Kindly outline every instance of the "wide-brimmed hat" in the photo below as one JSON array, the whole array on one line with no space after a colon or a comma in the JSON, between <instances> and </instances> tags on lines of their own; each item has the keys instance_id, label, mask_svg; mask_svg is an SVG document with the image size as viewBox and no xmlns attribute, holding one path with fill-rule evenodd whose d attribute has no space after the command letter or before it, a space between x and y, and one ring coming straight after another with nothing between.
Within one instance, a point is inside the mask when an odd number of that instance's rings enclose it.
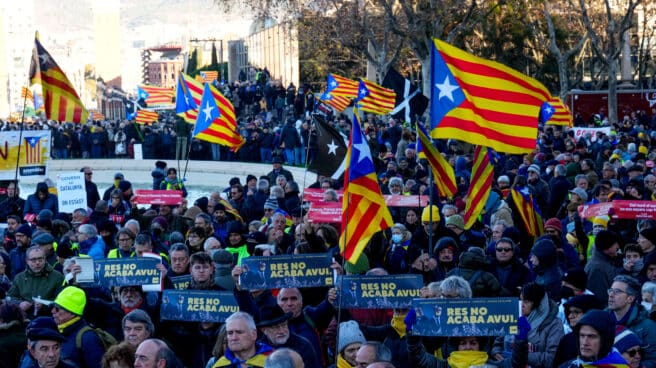
<instances>
[{"instance_id":1,"label":"wide-brimmed hat","mask_svg":"<svg viewBox=\"0 0 656 368\"><path fill-rule=\"evenodd\" d=\"M258 323L258 327L268 327L277 325L282 323L290 319L294 315L290 312L286 314L277 304L272 306L267 306L263 307L260 311L260 322Z\"/></svg>"}]
</instances>

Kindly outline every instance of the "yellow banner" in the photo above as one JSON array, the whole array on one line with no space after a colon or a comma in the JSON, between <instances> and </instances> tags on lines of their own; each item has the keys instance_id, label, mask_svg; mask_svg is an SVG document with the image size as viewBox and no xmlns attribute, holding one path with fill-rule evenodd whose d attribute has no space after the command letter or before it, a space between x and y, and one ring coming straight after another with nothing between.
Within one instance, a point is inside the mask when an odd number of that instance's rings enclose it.
<instances>
[{"instance_id":1,"label":"yellow banner","mask_svg":"<svg viewBox=\"0 0 656 368\"><path fill-rule=\"evenodd\" d=\"M47 174L47 165L50 155L51 136L50 131L32 131L23 131L22 134L18 131L10 131L0 132L0 180L9 180L14 179L17 161L19 167L18 174L18 178L39 176L45 178ZM20 160L17 159L20 150Z\"/></svg>"}]
</instances>

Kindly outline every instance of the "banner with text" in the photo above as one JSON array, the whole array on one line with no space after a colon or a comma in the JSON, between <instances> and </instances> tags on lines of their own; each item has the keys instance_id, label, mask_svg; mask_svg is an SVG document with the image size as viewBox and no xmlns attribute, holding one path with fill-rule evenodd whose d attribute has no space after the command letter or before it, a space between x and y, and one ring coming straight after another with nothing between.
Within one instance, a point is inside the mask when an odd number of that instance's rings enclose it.
<instances>
[{"instance_id":1,"label":"banner with text","mask_svg":"<svg viewBox=\"0 0 656 368\"><path fill-rule=\"evenodd\" d=\"M135 201L137 204L160 205L180 205L182 202L182 191L174 190L135 190Z\"/></svg>"},{"instance_id":2,"label":"banner with text","mask_svg":"<svg viewBox=\"0 0 656 368\"><path fill-rule=\"evenodd\" d=\"M396 308L410 308L413 298L420 297L420 290L423 286L422 275L408 275L393 275L377 276L355 275L338 276L335 286L338 288L338 305L343 308L387 309Z\"/></svg>"},{"instance_id":3,"label":"banner with text","mask_svg":"<svg viewBox=\"0 0 656 368\"><path fill-rule=\"evenodd\" d=\"M579 206L579 215L583 218L589 218L607 215L613 219L651 219L656 218L656 202L643 200L613 200L612 202L600 203L596 204Z\"/></svg>"},{"instance_id":4,"label":"banner with text","mask_svg":"<svg viewBox=\"0 0 656 368\"><path fill-rule=\"evenodd\" d=\"M342 215L342 204L339 202L316 202L312 203L308 211L308 221L315 223L341 223Z\"/></svg>"},{"instance_id":5,"label":"banner with text","mask_svg":"<svg viewBox=\"0 0 656 368\"><path fill-rule=\"evenodd\" d=\"M6 131L0 132L0 180L13 180L16 173L16 165L18 161L18 173L19 179L25 177L38 177L45 179L47 176L47 165L50 158L51 136L51 132L47 130L24 130L21 137L21 131ZM20 159L17 160L20 151Z\"/></svg>"},{"instance_id":6,"label":"banner with text","mask_svg":"<svg viewBox=\"0 0 656 368\"><path fill-rule=\"evenodd\" d=\"M130 257L128 258L115 258L99 260L94 261L95 278L100 285L107 287L141 285L144 291L161 291L162 274L155 266L162 261L155 258L145 257Z\"/></svg>"},{"instance_id":7,"label":"banner with text","mask_svg":"<svg viewBox=\"0 0 656 368\"><path fill-rule=\"evenodd\" d=\"M388 195L383 196L388 207L425 207L428 203L428 195ZM313 205L320 203L324 204L333 202L325 202L323 199L325 190L316 188L305 188L303 194L303 202L309 202ZM341 205L343 198L343 190L336 190L338 197L338 203Z\"/></svg>"},{"instance_id":8,"label":"banner with text","mask_svg":"<svg viewBox=\"0 0 656 368\"><path fill-rule=\"evenodd\" d=\"M86 194L84 172L70 172L68 173L61 173L57 175L57 181L56 185L57 189L58 208L59 212L66 213L72 213L77 209L82 208L87 209L87 198Z\"/></svg>"},{"instance_id":9,"label":"banner with text","mask_svg":"<svg viewBox=\"0 0 656 368\"><path fill-rule=\"evenodd\" d=\"M611 132L611 128L609 127L594 128L578 127L574 127L569 129L574 132L574 136L577 141L582 138L587 134L590 134L591 138L590 138L593 143L597 140L597 132L601 132L607 136L610 136Z\"/></svg>"},{"instance_id":10,"label":"banner with text","mask_svg":"<svg viewBox=\"0 0 656 368\"><path fill-rule=\"evenodd\" d=\"M519 314L519 303L517 298L478 298L456 299L422 298L420 299L413 299L412 304L417 316L417 321L413 328L413 334L421 336L500 336L512 334L517 334L517 321Z\"/></svg>"},{"instance_id":11,"label":"banner with text","mask_svg":"<svg viewBox=\"0 0 656 368\"><path fill-rule=\"evenodd\" d=\"M284 255L257 257L249 257L242 259L242 268L243 272L240 276L240 286L246 290L285 288L292 287L298 288L305 287L312 287L333 286L333 270L329 267L332 263L332 255L328 253L320 253L318 254Z\"/></svg>"},{"instance_id":12,"label":"banner with text","mask_svg":"<svg viewBox=\"0 0 656 368\"><path fill-rule=\"evenodd\" d=\"M164 290L162 294L162 301L160 309L160 318L163 320L172 320L196 322L223 322L232 314L239 311L240 308L232 292L228 291L186 290Z\"/></svg>"}]
</instances>

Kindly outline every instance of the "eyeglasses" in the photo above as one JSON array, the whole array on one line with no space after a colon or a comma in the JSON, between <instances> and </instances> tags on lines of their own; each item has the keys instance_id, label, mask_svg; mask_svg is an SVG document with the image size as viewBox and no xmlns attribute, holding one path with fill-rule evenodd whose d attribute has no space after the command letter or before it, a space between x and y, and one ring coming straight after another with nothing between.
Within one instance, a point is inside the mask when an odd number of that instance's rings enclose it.
<instances>
[{"instance_id":1,"label":"eyeglasses","mask_svg":"<svg viewBox=\"0 0 656 368\"><path fill-rule=\"evenodd\" d=\"M639 354L641 357L644 356L644 349L640 348L635 348L637 349L631 349L624 352L630 355L628 356L632 358L637 354Z\"/></svg>"},{"instance_id":2,"label":"eyeglasses","mask_svg":"<svg viewBox=\"0 0 656 368\"><path fill-rule=\"evenodd\" d=\"M511 252L514 250L511 248L496 248L496 251L499 252L503 252L503 253L507 252Z\"/></svg>"},{"instance_id":3,"label":"eyeglasses","mask_svg":"<svg viewBox=\"0 0 656 368\"><path fill-rule=\"evenodd\" d=\"M627 292L620 289L609 288L607 291L607 292L609 295L616 294L626 294Z\"/></svg>"}]
</instances>

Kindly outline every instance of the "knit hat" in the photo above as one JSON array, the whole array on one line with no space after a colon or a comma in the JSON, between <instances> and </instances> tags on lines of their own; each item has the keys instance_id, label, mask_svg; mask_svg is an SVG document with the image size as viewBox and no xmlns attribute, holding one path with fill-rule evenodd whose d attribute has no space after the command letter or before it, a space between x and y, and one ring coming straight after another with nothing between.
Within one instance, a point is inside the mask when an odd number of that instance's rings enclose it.
<instances>
[{"instance_id":1,"label":"knit hat","mask_svg":"<svg viewBox=\"0 0 656 368\"><path fill-rule=\"evenodd\" d=\"M119 182L119 189L123 192L127 191L128 190L132 187L130 182L125 180L123 180Z\"/></svg>"},{"instance_id":2,"label":"knit hat","mask_svg":"<svg viewBox=\"0 0 656 368\"><path fill-rule=\"evenodd\" d=\"M506 175L502 175L497 179L497 183L505 183L510 184L510 180L508 176Z\"/></svg>"},{"instance_id":3,"label":"knit hat","mask_svg":"<svg viewBox=\"0 0 656 368\"><path fill-rule=\"evenodd\" d=\"M537 257L539 261L539 268L544 269L553 265L557 262L557 252L556 247L551 239L548 237L543 236L543 237L538 238L530 252Z\"/></svg>"},{"instance_id":4,"label":"knit hat","mask_svg":"<svg viewBox=\"0 0 656 368\"><path fill-rule=\"evenodd\" d=\"M645 146L641 146L638 148L638 152L643 154L646 155L648 154L648 148Z\"/></svg>"},{"instance_id":5,"label":"knit hat","mask_svg":"<svg viewBox=\"0 0 656 368\"><path fill-rule=\"evenodd\" d=\"M579 196L583 202L586 202L588 198L587 193L582 189L577 187L572 189L568 192L573 193Z\"/></svg>"},{"instance_id":6,"label":"knit hat","mask_svg":"<svg viewBox=\"0 0 656 368\"><path fill-rule=\"evenodd\" d=\"M606 230L601 230L595 238L595 243L594 245L597 250L601 251L609 249L610 247L619 242L619 238L616 233Z\"/></svg>"},{"instance_id":7,"label":"knit hat","mask_svg":"<svg viewBox=\"0 0 656 368\"><path fill-rule=\"evenodd\" d=\"M463 218L459 215L455 214L455 215L450 216L446 219L445 224L446 225L452 225L462 230L464 229L464 222Z\"/></svg>"},{"instance_id":8,"label":"knit hat","mask_svg":"<svg viewBox=\"0 0 656 368\"><path fill-rule=\"evenodd\" d=\"M362 252L356 263L354 264L349 261L345 262L344 267L345 271L351 274L357 275L366 273L369 269L369 264L368 257Z\"/></svg>"},{"instance_id":9,"label":"knit hat","mask_svg":"<svg viewBox=\"0 0 656 368\"><path fill-rule=\"evenodd\" d=\"M581 327L585 325L589 326L595 329L600 336L601 340L600 349L597 356L604 357L612 350L615 336L615 323L614 319L609 312L600 310L590 310L582 317L574 328L574 333L578 336Z\"/></svg>"},{"instance_id":10,"label":"knit hat","mask_svg":"<svg viewBox=\"0 0 656 368\"><path fill-rule=\"evenodd\" d=\"M366 342L366 340L363 334L359 328L358 323L352 320L351 321L343 322L339 324L338 337L338 347L337 351L341 352L349 345L354 343L358 343L362 344Z\"/></svg>"},{"instance_id":11,"label":"knit hat","mask_svg":"<svg viewBox=\"0 0 656 368\"><path fill-rule=\"evenodd\" d=\"M645 238L653 244L656 245L656 228L646 228L648 229L643 229L640 233L641 236Z\"/></svg>"},{"instance_id":12,"label":"knit hat","mask_svg":"<svg viewBox=\"0 0 656 368\"><path fill-rule=\"evenodd\" d=\"M124 180L124 175L120 172L116 172L114 175L114 179Z\"/></svg>"},{"instance_id":13,"label":"knit hat","mask_svg":"<svg viewBox=\"0 0 656 368\"><path fill-rule=\"evenodd\" d=\"M540 174L540 169L538 165L533 164L528 167L527 172L534 172L538 174Z\"/></svg>"},{"instance_id":14,"label":"knit hat","mask_svg":"<svg viewBox=\"0 0 656 368\"><path fill-rule=\"evenodd\" d=\"M83 313L86 303L86 296L83 290L77 287L73 286L68 286L61 291L57 296L54 302L55 305L69 312L79 316L83 315Z\"/></svg>"},{"instance_id":15,"label":"knit hat","mask_svg":"<svg viewBox=\"0 0 656 368\"><path fill-rule=\"evenodd\" d=\"M209 201L210 200L206 197L200 197L194 202L194 206L198 206L203 212L207 212Z\"/></svg>"},{"instance_id":16,"label":"knit hat","mask_svg":"<svg viewBox=\"0 0 656 368\"><path fill-rule=\"evenodd\" d=\"M277 200L273 198L268 198L265 202L263 209L271 209L275 210L279 208Z\"/></svg>"},{"instance_id":17,"label":"knit hat","mask_svg":"<svg viewBox=\"0 0 656 368\"><path fill-rule=\"evenodd\" d=\"M551 218L545 222L544 227L545 230L549 228L557 230L558 232L562 234L562 225L559 219L557 218Z\"/></svg>"},{"instance_id":18,"label":"knit hat","mask_svg":"<svg viewBox=\"0 0 656 368\"><path fill-rule=\"evenodd\" d=\"M32 236L32 229L30 225L28 224L21 224L15 232L16 233L24 234L25 236L30 237Z\"/></svg>"},{"instance_id":19,"label":"knit hat","mask_svg":"<svg viewBox=\"0 0 656 368\"><path fill-rule=\"evenodd\" d=\"M50 234L45 232L42 232L38 237L34 237L32 240L32 244L39 245L44 245L51 244L55 242L55 238Z\"/></svg>"},{"instance_id":20,"label":"knit hat","mask_svg":"<svg viewBox=\"0 0 656 368\"><path fill-rule=\"evenodd\" d=\"M166 230L168 227L168 221L162 216L157 216L152 220L151 227L153 223L154 224L158 224L162 229Z\"/></svg>"},{"instance_id":21,"label":"knit hat","mask_svg":"<svg viewBox=\"0 0 656 368\"><path fill-rule=\"evenodd\" d=\"M642 346L642 340L634 333L629 329L623 326L617 326L616 330L616 334L614 340L614 346L620 353L624 353L629 349L635 346Z\"/></svg>"},{"instance_id":22,"label":"knit hat","mask_svg":"<svg viewBox=\"0 0 656 368\"><path fill-rule=\"evenodd\" d=\"M52 317L37 317L29 323L26 329L26 334L28 339L32 341L46 340L51 341L55 341L62 342L66 340L66 339L59 331L56 323Z\"/></svg>"},{"instance_id":23,"label":"knit hat","mask_svg":"<svg viewBox=\"0 0 656 368\"><path fill-rule=\"evenodd\" d=\"M37 218L37 220L52 220L52 219L54 215L52 211L48 209L43 209L38 213Z\"/></svg>"},{"instance_id":24,"label":"knit hat","mask_svg":"<svg viewBox=\"0 0 656 368\"><path fill-rule=\"evenodd\" d=\"M596 226L603 226L604 228L608 228L607 227L609 220L608 216L604 216L606 215L602 216L598 216L593 218L592 221L593 227Z\"/></svg>"},{"instance_id":25,"label":"knit hat","mask_svg":"<svg viewBox=\"0 0 656 368\"><path fill-rule=\"evenodd\" d=\"M231 221L228 225L226 231L228 235L232 233L242 234L243 230L241 223L240 223L236 221Z\"/></svg>"},{"instance_id":26,"label":"knit hat","mask_svg":"<svg viewBox=\"0 0 656 368\"><path fill-rule=\"evenodd\" d=\"M587 276L583 268L571 268L566 271L563 277L562 281L566 282L570 284L580 290L585 290L587 287Z\"/></svg>"},{"instance_id":27,"label":"knit hat","mask_svg":"<svg viewBox=\"0 0 656 368\"><path fill-rule=\"evenodd\" d=\"M246 183L247 183L252 180L257 180L257 177L251 174L248 174L246 178Z\"/></svg>"},{"instance_id":28,"label":"knit hat","mask_svg":"<svg viewBox=\"0 0 656 368\"><path fill-rule=\"evenodd\" d=\"M185 212L183 216L184 217L188 219L195 219L196 215L203 213L202 209L199 208L201 207L195 206L190 206Z\"/></svg>"},{"instance_id":29,"label":"knit hat","mask_svg":"<svg viewBox=\"0 0 656 368\"><path fill-rule=\"evenodd\" d=\"M233 260L233 254L228 251L224 249L219 249L214 252L214 253L212 257L215 264L219 267L229 266L232 264Z\"/></svg>"},{"instance_id":30,"label":"knit hat","mask_svg":"<svg viewBox=\"0 0 656 368\"><path fill-rule=\"evenodd\" d=\"M422 222L429 222L430 220L431 214L432 212L432 221L435 222L439 222L441 218L440 215L439 209L436 205L432 205L424 208L422 212L421 219Z\"/></svg>"},{"instance_id":31,"label":"knit hat","mask_svg":"<svg viewBox=\"0 0 656 368\"><path fill-rule=\"evenodd\" d=\"M536 309L538 307L546 294L545 288L542 286L534 282L530 282L523 287L521 291L522 300L531 301Z\"/></svg>"},{"instance_id":32,"label":"knit hat","mask_svg":"<svg viewBox=\"0 0 656 368\"><path fill-rule=\"evenodd\" d=\"M458 253L459 248L457 242L453 238L448 236L444 236L437 241L434 248L434 252L435 254L439 254L441 250L447 249L451 249L454 254Z\"/></svg>"},{"instance_id":33,"label":"knit hat","mask_svg":"<svg viewBox=\"0 0 656 368\"><path fill-rule=\"evenodd\" d=\"M587 294L580 294L582 295L577 295L569 299L563 306L565 311L565 315L567 315L567 312L570 307L574 307L582 310L583 314L592 309L598 309L602 308L600 303L596 296Z\"/></svg>"}]
</instances>

